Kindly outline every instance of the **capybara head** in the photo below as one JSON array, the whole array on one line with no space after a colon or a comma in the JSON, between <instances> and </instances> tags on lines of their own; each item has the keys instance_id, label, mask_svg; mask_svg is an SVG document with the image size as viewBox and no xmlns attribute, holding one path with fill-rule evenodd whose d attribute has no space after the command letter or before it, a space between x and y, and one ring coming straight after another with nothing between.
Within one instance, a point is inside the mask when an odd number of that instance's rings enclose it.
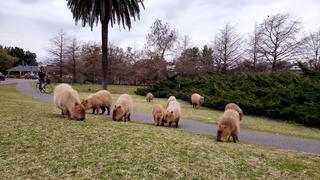
<instances>
[{"instance_id":1,"label":"capybara head","mask_svg":"<svg viewBox=\"0 0 320 180\"><path fill-rule=\"evenodd\" d=\"M80 103L84 106L85 110L86 110L90 109L90 105L88 100L84 100Z\"/></svg>"},{"instance_id":2,"label":"capybara head","mask_svg":"<svg viewBox=\"0 0 320 180\"><path fill-rule=\"evenodd\" d=\"M169 122L173 122L175 118L173 111L169 111L167 110L165 114L165 118L164 119Z\"/></svg>"},{"instance_id":3,"label":"capybara head","mask_svg":"<svg viewBox=\"0 0 320 180\"><path fill-rule=\"evenodd\" d=\"M72 119L83 120L85 119L85 110L84 106L80 103L76 102L73 108L71 113L71 117Z\"/></svg>"},{"instance_id":4,"label":"capybara head","mask_svg":"<svg viewBox=\"0 0 320 180\"><path fill-rule=\"evenodd\" d=\"M118 106L115 105L114 109L113 110L113 119L114 121L118 121L122 119L125 114L125 112L123 108L124 107Z\"/></svg>"},{"instance_id":5,"label":"capybara head","mask_svg":"<svg viewBox=\"0 0 320 180\"><path fill-rule=\"evenodd\" d=\"M220 125L219 123L219 128L217 132L217 141L227 142L229 139L231 135L231 128L230 124L226 123L221 123Z\"/></svg>"},{"instance_id":6,"label":"capybara head","mask_svg":"<svg viewBox=\"0 0 320 180\"><path fill-rule=\"evenodd\" d=\"M204 102L204 98L205 97L201 96L199 102L201 106Z\"/></svg>"}]
</instances>

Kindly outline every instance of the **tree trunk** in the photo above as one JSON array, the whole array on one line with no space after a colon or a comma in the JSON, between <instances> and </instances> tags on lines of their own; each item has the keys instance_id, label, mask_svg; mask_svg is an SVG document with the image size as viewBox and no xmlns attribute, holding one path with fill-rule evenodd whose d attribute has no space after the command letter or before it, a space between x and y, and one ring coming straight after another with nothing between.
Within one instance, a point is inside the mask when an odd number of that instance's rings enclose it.
<instances>
[{"instance_id":1,"label":"tree trunk","mask_svg":"<svg viewBox=\"0 0 320 180\"><path fill-rule=\"evenodd\" d=\"M108 77L108 27L109 19L106 18L104 21L101 21L102 29L102 61L101 59L102 65L102 89L107 89Z\"/></svg>"}]
</instances>

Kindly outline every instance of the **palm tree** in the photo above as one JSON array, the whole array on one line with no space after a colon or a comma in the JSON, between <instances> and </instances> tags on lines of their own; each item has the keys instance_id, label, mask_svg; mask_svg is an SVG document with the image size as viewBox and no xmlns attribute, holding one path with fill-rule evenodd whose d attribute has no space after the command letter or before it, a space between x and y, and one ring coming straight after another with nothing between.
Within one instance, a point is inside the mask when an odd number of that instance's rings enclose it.
<instances>
[{"instance_id":1,"label":"palm tree","mask_svg":"<svg viewBox=\"0 0 320 180\"><path fill-rule=\"evenodd\" d=\"M140 8L139 4L144 8L143 0L67 0L67 4L71 11L74 19L76 23L81 20L82 22L82 26L90 25L92 31L93 26L101 22L102 36L102 88L107 90L107 84L108 76L107 78L108 68L108 26L110 21L112 28L115 23L123 26L124 30L127 26L130 31L131 27L131 18L132 16L135 22L136 19L140 19Z\"/></svg>"}]
</instances>

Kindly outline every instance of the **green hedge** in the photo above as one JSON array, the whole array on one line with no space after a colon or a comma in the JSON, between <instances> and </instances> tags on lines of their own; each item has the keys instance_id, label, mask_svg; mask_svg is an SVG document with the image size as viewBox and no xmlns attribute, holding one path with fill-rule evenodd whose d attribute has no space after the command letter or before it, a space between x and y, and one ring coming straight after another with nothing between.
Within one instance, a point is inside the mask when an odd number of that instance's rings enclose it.
<instances>
[{"instance_id":1,"label":"green hedge","mask_svg":"<svg viewBox=\"0 0 320 180\"><path fill-rule=\"evenodd\" d=\"M193 79L179 79L174 77L168 78L146 88L141 88L137 89L136 94L140 95L144 95L148 92L154 93L156 97L166 98L173 95L180 99L190 102L190 96L196 92L204 96L206 101L204 106L211 108L223 110L225 105L230 102L238 103L245 113L245 114L260 115L268 117L293 121L307 126L320 127L320 80L319 76L304 76L296 74L286 73L280 74L245 75L215 75Z\"/></svg>"}]
</instances>

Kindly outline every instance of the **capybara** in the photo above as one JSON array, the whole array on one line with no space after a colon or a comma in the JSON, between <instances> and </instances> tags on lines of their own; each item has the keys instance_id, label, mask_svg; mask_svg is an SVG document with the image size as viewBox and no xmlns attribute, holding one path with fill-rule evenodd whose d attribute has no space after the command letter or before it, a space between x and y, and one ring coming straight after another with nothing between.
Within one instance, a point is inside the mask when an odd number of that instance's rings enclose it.
<instances>
[{"instance_id":1,"label":"capybara","mask_svg":"<svg viewBox=\"0 0 320 180\"><path fill-rule=\"evenodd\" d=\"M232 137L234 142L239 141L238 136L238 135L240 131L240 117L239 113L235 110L231 109L229 109L225 111L223 115L219 118L217 136L217 141L220 141L225 142L229 141L230 137Z\"/></svg>"},{"instance_id":2,"label":"capybara","mask_svg":"<svg viewBox=\"0 0 320 180\"><path fill-rule=\"evenodd\" d=\"M124 94L120 95L115 104L113 111L113 120L115 121L119 121L123 119L123 117L125 121L130 121L130 117L133 107L133 102L131 96L127 94Z\"/></svg>"},{"instance_id":3,"label":"capybara","mask_svg":"<svg viewBox=\"0 0 320 180\"><path fill-rule=\"evenodd\" d=\"M202 105L204 102L204 97L196 93L194 93L193 95L192 93L191 100L192 103L194 109L195 108Z\"/></svg>"},{"instance_id":4,"label":"capybara","mask_svg":"<svg viewBox=\"0 0 320 180\"><path fill-rule=\"evenodd\" d=\"M147 102L151 102L154 98L154 95L153 94L149 92L148 94L147 92L146 98Z\"/></svg>"},{"instance_id":5,"label":"capybara","mask_svg":"<svg viewBox=\"0 0 320 180\"><path fill-rule=\"evenodd\" d=\"M93 94L91 94L83 101L82 102L86 110L92 108L93 110L92 114L94 114L96 110L96 114L98 114L100 109L102 110L101 114L105 114L104 113L107 107L108 113L109 116L110 114L110 109L112 102L112 97L110 92L106 90L101 90Z\"/></svg>"},{"instance_id":6,"label":"capybara","mask_svg":"<svg viewBox=\"0 0 320 180\"><path fill-rule=\"evenodd\" d=\"M178 124L181 116L181 107L179 102L175 101L170 101L167 108L165 115L165 121L169 123L169 127L171 127L171 124L175 122L176 128L178 128Z\"/></svg>"},{"instance_id":7,"label":"capybara","mask_svg":"<svg viewBox=\"0 0 320 180\"><path fill-rule=\"evenodd\" d=\"M62 115L67 118L71 119L84 120L85 118L85 109L83 105L81 104L80 100L79 95L70 85L66 84L61 84L56 86L54 90L54 94L53 99L54 97L54 104L62 111Z\"/></svg>"},{"instance_id":8,"label":"capybara","mask_svg":"<svg viewBox=\"0 0 320 180\"><path fill-rule=\"evenodd\" d=\"M242 119L243 115L243 111L242 110L237 104L233 103L230 103L225 106L225 110L230 109L236 110L239 114L240 116L240 122Z\"/></svg>"},{"instance_id":9,"label":"capybara","mask_svg":"<svg viewBox=\"0 0 320 180\"><path fill-rule=\"evenodd\" d=\"M167 101L166 107L168 107L169 103L173 101L177 101L175 96L170 96Z\"/></svg>"},{"instance_id":10,"label":"capybara","mask_svg":"<svg viewBox=\"0 0 320 180\"><path fill-rule=\"evenodd\" d=\"M153 110L152 114L153 114L154 121L157 126L161 125L162 126L164 125L164 121L163 121L165 113L165 111L162 105L158 104L157 104L153 106Z\"/></svg>"}]
</instances>

